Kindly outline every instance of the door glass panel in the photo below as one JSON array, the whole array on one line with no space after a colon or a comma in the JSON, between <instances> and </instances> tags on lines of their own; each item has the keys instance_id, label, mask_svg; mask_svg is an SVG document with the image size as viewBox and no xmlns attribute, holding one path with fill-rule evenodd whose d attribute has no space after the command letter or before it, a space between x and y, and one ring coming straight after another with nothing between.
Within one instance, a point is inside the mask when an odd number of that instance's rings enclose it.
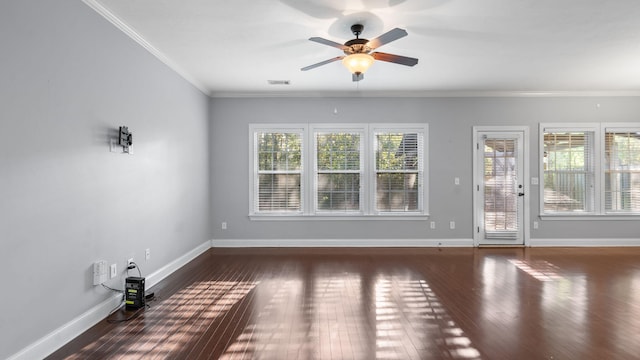
<instances>
[{"instance_id":1,"label":"door glass panel","mask_svg":"<svg viewBox=\"0 0 640 360\"><path fill-rule=\"evenodd\" d=\"M519 224L518 217L518 196L517 161L517 139L484 139L484 155L483 159L484 177L484 220L485 238L512 240L518 237Z\"/></svg>"}]
</instances>

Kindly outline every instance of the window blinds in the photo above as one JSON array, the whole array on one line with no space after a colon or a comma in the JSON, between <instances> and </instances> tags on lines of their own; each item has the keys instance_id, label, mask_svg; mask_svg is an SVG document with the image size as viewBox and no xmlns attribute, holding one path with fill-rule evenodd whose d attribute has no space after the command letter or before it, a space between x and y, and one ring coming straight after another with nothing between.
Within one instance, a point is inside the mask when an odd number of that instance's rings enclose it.
<instances>
[{"instance_id":1,"label":"window blinds","mask_svg":"<svg viewBox=\"0 0 640 360\"><path fill-rule=\"evenodd\" d=\"M607 130L605 134L605 144L604 148L605 154L604 170L605 180L605 211L610 212L640 212L640 132Z\"/></svg>"},{"instance_id":2,"label":"window blinds","mask_svg":"<svg viewBox=\"0 0 640 360\"><path fill-rule=\"evenodd\" d=\"M594 212L594 206L594 135L593 131L544 131L544 157L543 161L544 177L544 212Z\"/></svg>"},{"instance_id":3,"label":"window blinds","mask_svg":"<svg viewBox=\"0 0 640 360\"><path fill-rule=\"evenodd\" d=\"M378 132L375 136L375 176L376 190L375 195L376 210L383 212L402 212L417 211L421 209L422 188L421 184L423 171L420 157L423 152L423 143L422 134L406 132Z\"/></svg>"},{"instance_id":4,"label":"window blinds","mask_svg":"<svg viewBox=\"0 0 640 360\"><path fill-rule=\"evenodd\" d=\"M324 132L315 134L316 148L316 182L315 203L318 211L361 211L360 200L362 170L361 157L361 137L360 133L340 132Z\"/></svg>"},{"instance_id":5,"label":"window blinds","mask_svg":"<svg viewBox=\"0 0 640 360\"><path fill-rule=\"evenodd\" d=\"M260 132L256 134L258 164L257 165L258 178L257 187L257 208L261 211L301 211L301 206L302 144L301 134L281 132Z\"/></svg>"},{"instance_id":6,"label":"window blinds","mask_svg":"<svg viewBox=\"0 0 640 360\"><path fill-rule=\"evenodd\" d=\"M518 167L517 141L513 139L485 139L483 144L484 152L483 158L484 194L484 218L485 238L512 240L517 238L519 229L518 218L518 198L517 181Z\"/></svg>"},{"instance_id":7,"label":"window blinds","mask_svg":"<svg viewBox=\"0 0 640 360\"><path fill-rule=\"evenodd\" d=\"M335 124L324 123L320 124L252 124L249 129L252 137L251 147L250 216L315 216L319 218L388 215L399 218L405 215L413 218L427 215L428 207L427 192L424 185L427 172L425 164L428 133L428 124L377 124L345 123Z\"/></svg>"}]
</instances>

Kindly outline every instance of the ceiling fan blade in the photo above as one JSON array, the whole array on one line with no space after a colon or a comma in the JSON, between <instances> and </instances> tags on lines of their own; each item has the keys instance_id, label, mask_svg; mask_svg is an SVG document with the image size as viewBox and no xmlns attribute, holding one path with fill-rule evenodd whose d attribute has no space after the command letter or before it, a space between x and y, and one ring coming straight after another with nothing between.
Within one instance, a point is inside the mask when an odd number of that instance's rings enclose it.
<instances>
[{"instance_id":1,"label":"ceiling fan blade","mask_svg":"<svg viewBox=\"0 0 640 360\"><path fill-rule=\"evenodd\" d=\"M361 74L352 74L352 80L353 82L357 82L364 79L364 74L360 73Z\"/></svg>"},{"instance_id":2,"label":"ceiling fan blade","mask_svg":"<svg viewBox=\"0 0 640 360\"><path fill-rule=\"evenodd\" d=\"M377 60L394 63L409 66L413 66L418 63L418 59L414 58L397 55L379 52L375 52L370 54Z\"/></svg>"},{"instance_id":3,"label":"ceiling fan blade","mask_svg":"<svg viewBox=\"0 0 640 360\"><path fill-rule=\"evenodd\" d=\"M343 56L340 56L333 58L314 64L301 68L301 71L305 71L310 70L323 65L336 61L341 60L345 57Z\"/></svg>"},{"instance_id":4,"label":"ceiling fan blade","mask_svg":"<svg viewBox=\"0 0 640 360\"><path fill-rule=\"evenodd\" d=\"M378 37L371 40L367 44L371 49L375 49L383 45L401 38L408 35L405 29L395 28L383 34Z\"/></svg>"},{"instance_id":5,"label":"ceiling fan blade","mask_svg":"<svg viewBox=\"0 0 640 360\"><path fill-rule=\"evenodd\" d=\"M342 50L346 50L350 48L342 44L326 39L319 37L312 37L308 40L313 41L322 44L338 48Z\"/></svg>"}]
</instances>

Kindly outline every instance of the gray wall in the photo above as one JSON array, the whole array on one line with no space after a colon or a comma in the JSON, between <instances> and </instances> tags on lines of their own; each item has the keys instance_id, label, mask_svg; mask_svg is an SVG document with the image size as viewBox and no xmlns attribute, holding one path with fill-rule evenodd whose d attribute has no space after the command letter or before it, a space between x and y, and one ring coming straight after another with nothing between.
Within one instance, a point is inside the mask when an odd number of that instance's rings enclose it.
<instances>
[{"instance_id":1,"label":"gray wall","mask_svg":"<svg viewBox=\"0 0 640 360\"><path fill-rule=\"evenodd\" d=\"M530 175L538 178L538 125L542 122L640 122L640 99L633 97L600 98L596 97L518 98L496 98L279 98L267 99L216 98L211 101L212 194L213 204L213 238L217 240L292 240L301 239L297 244L304 244L304 239L346 239L349 244L364 243L350 240L365 239L472 239L473 216L472 205L472 127L505 125L530 126ZM249 208L248 127L250 123L274 123L386 122L425 122L429 123L430 177L429 187L431 220L436 221L438 227L431 231L426 221L251 221L248 217ZM540 221L540 229L531 231L531 237L540 239L587 238L640 238L639 221L552 221ZM539 191L534 187L531 191L531 222L535 221L539 212ZM448 224L450 220L456 221L456 229L449 231ZM455 186L453 182L455 177L461 177L461 186ZM222 230L220 225L222 221L228 222L228 230Z\"/></svg>"},{"instance_id":2,"label":"gray wall","mask_svg":"<svg viewBox=\"0 0 640 360\"><path fill-rule=\"evenodd\" d=\"M148 275L211 238L246 241L252 239L459 239L472 237L471 132L472 125L527 125L531 127L531 176L538 176L537 126L539 122L613 122L638 121L640 102L637 98L436 98L375 99L371 98L208 99L79 0L5 0L0 4L0 238L0 256L2 287L0 321L0 358L8 357L110 297L103 288L91 286L91 264L100 258L119 265L121 273L126 258L133 256ZM428 122L430 127L430 211L439 228L431 231L423 221L342 221L328 222L248 220L248 124L279 122ZM638 237L638 222L588 222L546 221L531 235L536 238L564 238L570 233L587 238ZM119 125L128 125L134 134L134 156L110 153L107 144ZM538 214L537 191L533 190L531 214ZM144 248L152 248L151 261L143 261ZM449 220L458 222L455 230L446 229ZM461 187L453 186L453 177L461 177ZM107 284L119 287L121 275ZM228 221L228 231L220 230L221 221Z\"/></svg>"},{"instance_id":3,"label":"gray wall","mask_svg":"<svg viewBox=\"0 0 640 360\"><path fill-rule=\"evenodd\" d=\"M0 358L6 358L112 296L104 288L92 286L91 264L100 258L118 264L121 275L127 257L133 255L145 274L150 274L210 239L209 148L209 99L79 0L3 0L0 7L0 257L2 291L0 297ZM110 153L108 143L119 125L127 125L134 133L134 156ZM152 259L144 261L144 248L151 248ZM111 286L121 286L122 277L108 281Z\"/></svg>"}]
</instances>

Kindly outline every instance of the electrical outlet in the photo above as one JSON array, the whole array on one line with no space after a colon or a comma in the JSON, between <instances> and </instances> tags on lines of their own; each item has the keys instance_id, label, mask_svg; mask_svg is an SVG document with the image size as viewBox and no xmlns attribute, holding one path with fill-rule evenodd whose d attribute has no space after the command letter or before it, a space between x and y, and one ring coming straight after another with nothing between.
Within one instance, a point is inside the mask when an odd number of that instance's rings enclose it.
<instances>
[{"instance_id":1,"label":"electrical outlet","mask_svg":"<svg viewBox=\"0 0 640 360\"><path fill-rule=\"evenodd\" d=\"M107 262L103 260L94 263L93 268L93 285L99 285L107 281Z\"/></svg>"},{"instance_id":2,"label":"electrical outlet","mask_svg":"<svg viewBox=\"0 0 640 360\"><path fill-rule=\"evenodd\" d=\"M436 225L435 221L431 221L430 224L430 229L436 229Z\"/></svg>"},{"instance_id":3,"label":"electrical outlet","mask_svg":"<svg viewBox=\"0 0 640 360\"><path fill-rule=\"evenodd\" d=\"M145 249L145 260L149 260L151 255L150 250L150 248L146 248L148 249Z\"/></svg>"},{"instance_id":4,"label":"electrical outlet","mask_svg":"<svg viewBox=\"0 0 640 360\"><path fill-rule=\"evenodd\" d=\"M451 230L455 229L455 221L450 221L450 228Z\"/></svg>"},{"instance_id":5,"label":"electrical outlet","mask_svg":"<svg viewBox=\"0 0 640 360\"><path fill-rule=\"evenodd\" d=\"M221 225L222 230L226 230L227 228L227 222L222 222Z\"/></svg>"},{"instance_id":6,"label":"electrical outlet","mask_svg":"<svg viewBox=\"0 0 640 360\"><path fill-rule=\"evenodd\" d=\"M538 221L534 221L533 224L533 229L539 229L539 225Z\"/></svg>"},{"instance_id":7,"label":"electrical outlet","mask_svg":"<svg viewBox=\"0 0 640 360\"><path fill-rule=\"evenodd\" d=\"M456 185L460 185L460 179L459 177L455 177L454 180L454 184Z\"/></svg>"},{"instance_id":8,"label":"electrical outlet","mask_svg":"<svg viewBox=\"0 0 640 360\"><path fill-rule=\"evenodd\" d=\"M128 259L127 260L127 269L128 267L133 265L132 263L134 262L134 258L132 257Z\"/></svg>"},{"instance_id":9,"label":"electrical outlet","mask_svg":"<svg viewBox=\"0 0 640 360\"><path fill-rule=\"evenodd\" d=\"M116 265L115 263L110 265L110 278L113 278L117 276L117 263Z\"/></svg>"}]
</instances>

